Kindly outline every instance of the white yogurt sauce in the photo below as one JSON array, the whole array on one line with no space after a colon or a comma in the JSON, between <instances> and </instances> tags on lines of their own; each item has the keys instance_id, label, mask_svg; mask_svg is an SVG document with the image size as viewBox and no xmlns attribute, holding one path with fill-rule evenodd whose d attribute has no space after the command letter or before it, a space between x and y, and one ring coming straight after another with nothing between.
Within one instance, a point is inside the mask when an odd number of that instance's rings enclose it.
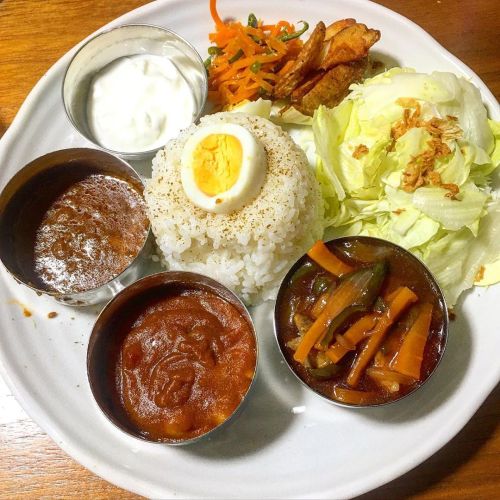
<instances>
[{"instance_id":1,"label":"white yogurt sauce","mask_svg":"<svg viewBox=\"0 0 500 500\"><path fill-rule=\"evenodd\" d=\"M118 59L105 67L93 78L90 86L87 107L87 118L90 129L96 141L103 147L120 152L143 152L163 146L181 130L191 124L195 114L195 99L187 82L172 62L166 57L147 54L141 54Z\"/></svg>"}]
</instances>

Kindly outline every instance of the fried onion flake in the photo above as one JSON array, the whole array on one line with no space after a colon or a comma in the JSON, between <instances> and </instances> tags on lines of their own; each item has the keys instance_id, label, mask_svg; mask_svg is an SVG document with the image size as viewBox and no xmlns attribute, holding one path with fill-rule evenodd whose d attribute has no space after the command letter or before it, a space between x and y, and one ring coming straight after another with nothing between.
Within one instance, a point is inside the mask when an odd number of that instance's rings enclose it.
<instances>
[{"instance_id":1,"label":"fried onion flake","mask_svg":"<svg viewBox=\"0 0 500 500\"><path fill-rule=\"evenodd\" d=\"M440 174L435 169L435 161L451 154L451 150L447 142L463 138L463 132L459 125L456 117L448 115L444 118L434 117L426 121L422 118L421 106L415 98L399 98L395 102L404 108L402 117L391 129L391 137L393 141L389 150L394 150L395 142L412 128L423 128L430 134L431 138L427 143L427 148L421 153L411 158L402 174L401 187L405 192L414 192L417 188L428 185L439 186L448 191L445 196L455 200L459 190L458 185L450 183L443 183Z\"/></svg>"}]
</instances>

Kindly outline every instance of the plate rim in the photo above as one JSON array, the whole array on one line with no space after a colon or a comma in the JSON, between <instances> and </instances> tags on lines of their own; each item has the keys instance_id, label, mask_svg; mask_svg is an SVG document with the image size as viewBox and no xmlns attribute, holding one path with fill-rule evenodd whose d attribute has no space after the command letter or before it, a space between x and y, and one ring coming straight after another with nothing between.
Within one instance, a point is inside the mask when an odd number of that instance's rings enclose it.
<instances>
[{"instance_id":1,"label":"plate rim","mask_svg":"<svg viewBox=\"0 0 500 500\"><path fill-rule=\"evenodd\" d=\"M180 494L171 489L166 497L164 489L159 490L152 484L139 478L119 467L109 464L104 460L97 460L77 444L72 444L76 439L68 440L52 421L47 413L26 388L9 373L4 362L4 352L0 342L0 375L28 416L66 453L74 460L101 478L119 487L141 495L148 490L148 495L166 498L177 498ZM455 414L440 431L435 433L431 442L422 446L414 453L399 460L396 465L390 464L373 472L361 480L355 480L340 486L334 486L322 492L323 496L345 498L362 494L377 488L405 474L425 461L437 452L457 435L477 411L500 381L500 363L496 375L489 384L481 386L475 395L474 402L463 411ZM137 15L148 15L180 0L156 0L128 12L101 27L72 48L56 61L34 86L20 107L14 119L0 140L0 156L15 142L23 117L29 114L46 87L50 84L49 80L68 63L75 51L89 39L104 30L122 23L132 22ZM441 56L446 58L457 67L463 76L474 79L474 83L479 88L490 117L500 119L500 106L493 94L479 76L469 67L445 48L418 24L402 15L382 5L366 0L350 0L354 10L357 5L380 12L403 24L420 36L425 38ZM193 498L205 498L201 496L189 495Z\"/></svg>"}]
</instances>

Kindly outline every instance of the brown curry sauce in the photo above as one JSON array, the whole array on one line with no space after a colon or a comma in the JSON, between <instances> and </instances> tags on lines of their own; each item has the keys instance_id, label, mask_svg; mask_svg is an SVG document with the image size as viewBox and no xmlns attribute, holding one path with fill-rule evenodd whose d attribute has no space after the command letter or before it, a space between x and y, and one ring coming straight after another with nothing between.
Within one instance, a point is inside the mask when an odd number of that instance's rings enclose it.
<instances>
[{"instance_id":1,"label":"brown curry sauce","mask_svg":"<svg viewBox=\"0 0 500 500\"><path fill-rule=\"evenodd\" d=\"M100 174L93 174L68 186L48 207L35 234L33 262L34 271L46 288L63 293L76 293L98 288L113 279L126 269L141 249L147 236L149 221L147 217L145 203L140 192L127 181L112 176Z\"/></svg>"},{"instance_id":2,"label":"brown curry sauce","mask_svg":"<svg viewBox=\"0 0 500 500\"><path fill-rule=\"evenodd\" d=\"M376 395L368 404L378 404L399 399L422 385L434 370L441 357L446 342L445 327L446 306L430 274L416 258L391 243L379 240L360 237L357 245L353 244L347 237L327 243L328 248L343 261L358 269L383 259L388 263L388 271L381 291L387 295L399 286L406 286L416 293L420 301L433 304L433 310L429 336L425 348L421 371L421 378L408 385L402 385L399 391L392 393L384 389L365 374L355 389ZM337 399L334 392L335 387L348 388L346 380L359 348L347 354L338 363L340 370L336 375L327 380L320 380L312 376L304 365L294 360L294 350L287 346L288 342L297 337L298 333L292 317L295 312L308 310L317 298L312 292L313 283L318 276L325 276L329 274L305 255L292 269L284 283L289 283L295 271L307 262L312 263L312 271L307 273L293 284L283 287L278 296L275 317L278 342L281 350L290 367L301 380L316 392L333 400ZM383 346L388 356L395 347L394 338L398 343L398 330L402 332L406 326L404 315L392 328ZM342 334L354 321L349 321L341 330Z\"/></svg>"}]
</instances>

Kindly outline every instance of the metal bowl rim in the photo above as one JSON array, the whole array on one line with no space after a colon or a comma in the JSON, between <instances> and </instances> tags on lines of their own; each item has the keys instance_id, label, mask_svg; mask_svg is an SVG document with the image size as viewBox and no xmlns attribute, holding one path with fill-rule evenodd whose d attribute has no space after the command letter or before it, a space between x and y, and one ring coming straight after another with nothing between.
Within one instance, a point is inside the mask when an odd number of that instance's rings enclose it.
<instances>
[{"instance_id":1,"label":"metal bowl rim","mask_svg":"<svg viewBox=\"0 0 500 500\"><path fill-rule=\"evenodd\" d=\"M182 446L195 443L211 435L223 427L237 415L246 401L255 383L259 362L259 348L258 339L254 323L250 313L247 307L239 297L230 289L218 281L208 276L202 274L186 271L168 270L145 276L126 287L110 300L100 312L95 321L91 331L87 345L86 366L87 378L94 401L102 413L111 424L116 428L130 436L141 441L160 445L177 446ZM227 292L241 306L251 330L255 345L255 364L252 379L245 393L241 399L238 405L226 419L205 433L192 438L178 441L168 440L153 440L141 435L132 433L111 419L97 398L94 391L94 385L91 381L90 370L91 360L95 349L91 349L92 339L96 334L96 328L104 313L112 306L114 301L123 293L133 286L139 286L148 281L163 276L168 277L170 274L174 279L161 283L162 286L174 283L185 283L175 277L189 276L198 280L190 283L199 284L208 284L213 291L212 285ZM139 296L149 288L145 288L138 293Z\"/></svg>"},{"instance_id":2,"label":"metal bowl rim","mask_svg":"<svg viewBox=\"0 0 500 500\"><path fill-rule=\"evenodd\" d=\"M132 27L144 27L162 31L172 35L192 50L203 70L201 72L203 82L202 97L200 107L197 114L193 118L192 123L196 123L202 115L205 107L208 95L208 78L204 66L203 60L201 56L194 46L187 40L176 32L170 29L161 26L148 23L130 23L108 28L93 35L82 44L71 58L65 70L61 85L61 96L64 110L67 117L75 130L82 136L96 147L106 152L132 161L152 157L168 143L156 148L150 150L137 152L126 152L114 150L97 143L94 137L86 135L74 121L69 111L69 106L64 96L67 75L74 61L87 46L101 36L107 35L111 32Z\"/></svg>"},{"instance_id":3,"label":"metal bowl rim","mask_svg":"<svg viewBox=\"0 0 500 500\"><path fill-rule=\"evenodd\" d=\"M278 302L288 281L307 254L306 252L294 262L287 272L280 284L278 291L273 314L273 329L275 338L281 355L289 369L298 380L314 394L326 402L330 404L348 408L365 409L382 407L398 403L415 393L424 386L427 382L435 373L444 356L448 341L449 324L448 311L446 300L441 288L433 274L421 259L403 247L397 244L381 238L366 236L346 236L330 239L324 243L328 245L329 243L355 239L362 239L380 242L387 245L395 247L417 261L425 270L432 283L436 288L438 298L443 304L443 331L441 343L441 351L436 363L426 379L418 386L404 395L396 399L374 404L355 405L341 402L328 397L314 389L299 376L290 364L285 356L279 340L277 311L278 309Z\"/></svg>"}]
</instances>

